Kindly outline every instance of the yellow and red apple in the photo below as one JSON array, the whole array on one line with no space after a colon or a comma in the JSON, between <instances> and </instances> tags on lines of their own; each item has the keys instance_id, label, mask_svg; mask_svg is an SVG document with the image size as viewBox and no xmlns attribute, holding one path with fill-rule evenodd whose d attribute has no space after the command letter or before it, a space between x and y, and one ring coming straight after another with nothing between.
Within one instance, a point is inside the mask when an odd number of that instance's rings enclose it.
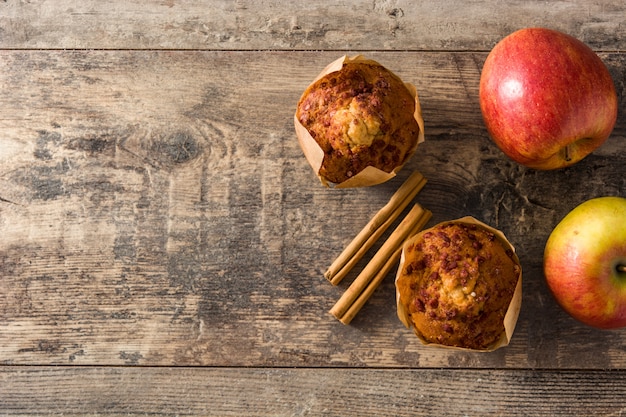
<instances>
[{"instance_id":1,"label":"yellow and red apple","mask_svg":"<svg viewBox=\"0 0 626 417\"><path fill-rule=\"evenodd\" d=\"M513 160L530 168L546 170L562 168L578 162L602 144L608 138L614 127L617 116L617 96L613 80L604 62L591 48L576 38L561 32L544 28L525 28L512 33L498 42L489 54L482 69L479 90L479 100L484 121L490 136L500 149Z\"/></svg>"},{"instance_id":2,"label":"yellow and red apple","mask_svg":"<svg viewBox=\"0 0 626 417\"><path fill-rule=\"evenodd\" d=\"M618 197L598 197L584 202L568 213L551 232L546 244L544 254L544 272L547 284L559 305L574 318L590 326L603 329L620 328L626 326L626 198Z\"/></svg>"}]
</instances>

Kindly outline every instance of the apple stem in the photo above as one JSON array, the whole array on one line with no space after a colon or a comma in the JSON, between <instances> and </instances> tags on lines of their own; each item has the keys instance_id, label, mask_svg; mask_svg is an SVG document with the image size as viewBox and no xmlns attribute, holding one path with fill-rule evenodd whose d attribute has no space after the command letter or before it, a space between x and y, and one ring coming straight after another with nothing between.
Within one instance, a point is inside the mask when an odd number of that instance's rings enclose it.
<instances>
[{"instance_id":1,"label":"apple stem","mask_svg":"<svg viewBox=\"0 0 626 417\"><path fill-rule=\"evenodd\" d=\"M626 273L626 265L621 264L617 266L617 271L619 272Z\"/></svg>"},{"instance_id":2,"label":"apple stem","mask_svg":"<svg viewBox=\"0 0 626 417\"><path fill-rule=\"evenodd\" d=\"M566 145L564 151L565 153L564 158L565 156L565 161L571 161L570 150L570 144Z\"/></svg>"}]
</instances>

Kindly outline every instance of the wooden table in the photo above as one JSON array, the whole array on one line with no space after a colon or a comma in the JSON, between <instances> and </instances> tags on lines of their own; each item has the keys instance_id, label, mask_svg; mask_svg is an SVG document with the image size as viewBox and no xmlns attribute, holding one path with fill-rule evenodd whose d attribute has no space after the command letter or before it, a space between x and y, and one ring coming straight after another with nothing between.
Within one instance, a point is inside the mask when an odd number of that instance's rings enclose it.
<instances>
[{"instance_id":1,"label":"wooden table","mask_svg":"<svg viewBox=\"0 0 626 417\"><path fill-rule=\"evenodd\" d=\"M557 306L546 287L541 269L544 243L555 224L574 206L596 195L626 195L626 102L626 4L612 1L537 2L533 1L411 2L404 0L357 1L330 6L323 2L233 1L3 0L0 8L0 415L508 415L621 415L626 409L626 331L597 331L573 320ZM414 170L424 173L429 182L415 200L434 213L430 225L469 214L503 231L516 247L524 269L522 313L510 345L491 353L469 353L422 346L397 318L392 271L351 325L342 325L328 313L355 274L333 287L321 275L336 256ZM513 30L528 26L547 26L570 33L591 45L608 65L619 93L620 111L614 133L601 148L572 168L545 172L523 168L505 157L488 138L478 106L478 81L484 60L495 43ZM395 179L373 188L341 190L321 187L296 142L292 118L299 95L325 65L346 53L374 58L418 88L426 125L426 141Z\"/></svg>"}]
</instances>

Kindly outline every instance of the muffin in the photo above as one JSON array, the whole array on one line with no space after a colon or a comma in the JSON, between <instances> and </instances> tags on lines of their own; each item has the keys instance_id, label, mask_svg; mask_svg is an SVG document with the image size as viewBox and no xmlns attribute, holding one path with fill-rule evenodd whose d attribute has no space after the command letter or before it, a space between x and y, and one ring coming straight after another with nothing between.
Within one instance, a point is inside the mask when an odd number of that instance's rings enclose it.
<instances>
[{"instance_id":1,"label":"muffin","mask_svg":"<svg viewBox=\"0 0 626 417\"><path fill-rule=\"evenodd\" d=\"M323 184L343 184L368 168L381 171L382 175L365 174L366 179L347 186L374 185L390 178L401 168L414 152L419 142L423 140L423 123L416 92L413 86L403 83L400 78L376 62L358 57L348 59L344 57L341 61L332 65L305 90L298 102L295 117L297 133L299 125L306 131L306 137L299 137L302 147L307 155L307 147L316 146L320 155L309 159ZM301 143L308 140L314 142L307 144Z\"/></svg>"},{"instance_id":2,"label":"muffin","mask_svg":"<svg viewBox=\"0 0 626 417\"><path fill-rule=\"evenodd\" d=\"M424 343L476 350L489 350L507 344L516 321L521 301L521 266L512 246L501 233L471 218L465 218L454 221L441 223L416 235L405 243L396 280L399 317L408 327L412 327L417 335Z\"/></svg>"}]
</instances>

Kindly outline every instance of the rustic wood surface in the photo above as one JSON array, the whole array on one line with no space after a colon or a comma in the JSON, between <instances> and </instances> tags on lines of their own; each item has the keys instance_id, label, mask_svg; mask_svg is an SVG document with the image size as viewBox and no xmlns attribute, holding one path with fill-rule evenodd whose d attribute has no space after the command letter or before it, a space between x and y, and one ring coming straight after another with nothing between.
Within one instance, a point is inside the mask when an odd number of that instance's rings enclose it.
<instances>
[{"instance_id":1,"label":"rustic wood surface","mask_svg":"<svg viewBox=\"0 0 626 417\"><path fill-rule=\"evenodd\" d=\"M143 415L296 416L374 415L387 416L446 415L505 416L594 416L599 415L616 416L623 407L626 379L623 373L610 371L576 371L520 370L513 372L504 370L422 369L331 369L309 368L286 369L264 368L227 368L55 367L6 367L0 370L0 392L3 396L3 415L41 415L54 414L68 416L102 415L113 416Z\"/></svg>"},{"instance_id":2,"label":"rustic wood surface","mask_svg":"<svg viewBox=\"0 0 626 417\"><path fill-rule=\"evenodd\" d=\"M152 49L329 50L489 50L498 39L516 29L528 26L549 26L575 35L597 49L623 50L626 40L626 28L623 23L626 7L623 2L608 0L569 1L551 2L520 0L494 1L474 0L461 3L451 0L413 2L409 0L359 0L344 2L257 0L150 0L131 2L123 0L111 0L106 2L65 0L3 0L0 4L0 42L4 48L101 49Z\"/></svg>"},{"instance_id":3,"label":"rustic wood surface","mask_svg":"<svg viewBox=\"0 0 626 417\"><path fill-rule=\"evenodd\" d=\"M597 331L574 321L556 306L544 283L541 268L543 244L559 219L580 202L599 195L626 195L625 135L626 49L625 6L596 0L554 3L520 1L420 4L398 1L357 2L332 7L308 1L306 5L237 1L57 2L5 0L0 7L0 415L438 415L620 415L626 375L626 331ZM334 288L321 275L338 254L414 169L424 173L429 182L415 200L433 212L432 224L469 214L502 230L516 247L524 268L523 307L511 345L487 355L423 347L396 317L392 272L349 327L341 324L327 313L356 273ZM619 120L609 141L573 168L547 172L526 169L508 160L489 140L478 107L478 82L482 64L494 42L519 27L545 25L573 33L596 49L611 71L619 96ZM295 140L292 117L300 93L325 65L340 56L359 52L377 60L418 88L426 125L426 141L396 179L369 189L333 190L320 186Z\"/></svg>"}]
</instances>

